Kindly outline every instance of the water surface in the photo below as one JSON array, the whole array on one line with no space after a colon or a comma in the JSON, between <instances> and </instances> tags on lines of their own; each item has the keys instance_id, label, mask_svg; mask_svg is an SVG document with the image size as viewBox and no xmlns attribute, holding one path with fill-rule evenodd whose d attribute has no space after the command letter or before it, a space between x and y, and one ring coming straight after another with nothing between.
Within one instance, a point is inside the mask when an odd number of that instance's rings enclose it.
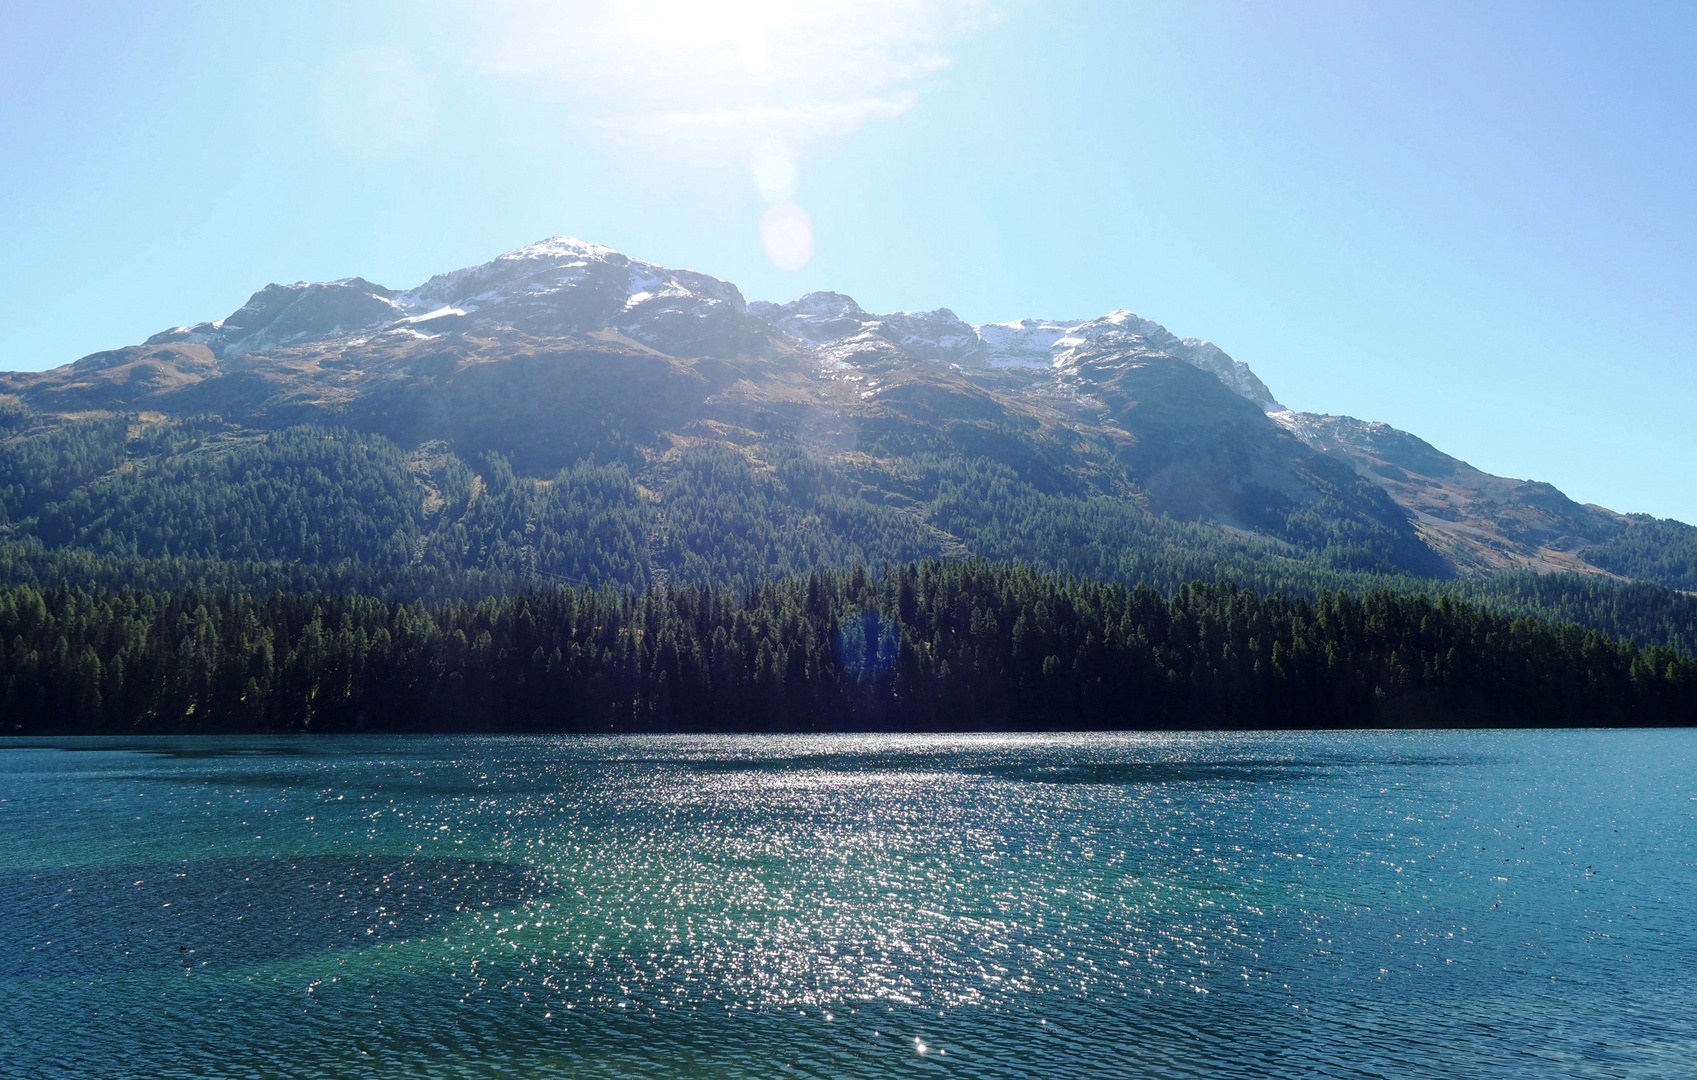
<instances>
[{"instance_id":1,"label":"water surface","mask_svg":"<svg viewBox=\"0 0 1697 1080\"><path fill-rule=\"evenodd\" d=\"M70 740L0 743L0 1075L40 1077L1024 1076L1689 1077L1697 1074L1696 733L1614 731L1075 736L510 739L423 738Z\"/></svg>"}]
</instances>

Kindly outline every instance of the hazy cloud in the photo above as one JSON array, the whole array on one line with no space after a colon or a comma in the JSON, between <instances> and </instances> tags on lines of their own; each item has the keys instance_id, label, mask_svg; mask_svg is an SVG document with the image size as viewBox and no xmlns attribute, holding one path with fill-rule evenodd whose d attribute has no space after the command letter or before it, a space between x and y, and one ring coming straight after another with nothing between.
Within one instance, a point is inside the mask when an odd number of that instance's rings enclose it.
<instances>
[{"instance_id":1,"label":"hazy cloud","mask_svg":"<svg viewBox=\"0 0 1697 1080\"><path fill-rule=\"evenodd\" d=\"M850 133L870 119L898 116L915 104L914 84L949 64L944 44L982 21L984 0L827 0L811 3L764 0L668 0L562 3L539 0L497 0L466 9L474 25L471 62L482 71L556 94L578 114L615 137L688 154L733 149L740 158L778 146L794 150L815 139Z\"/></svg>"}]
</instances>

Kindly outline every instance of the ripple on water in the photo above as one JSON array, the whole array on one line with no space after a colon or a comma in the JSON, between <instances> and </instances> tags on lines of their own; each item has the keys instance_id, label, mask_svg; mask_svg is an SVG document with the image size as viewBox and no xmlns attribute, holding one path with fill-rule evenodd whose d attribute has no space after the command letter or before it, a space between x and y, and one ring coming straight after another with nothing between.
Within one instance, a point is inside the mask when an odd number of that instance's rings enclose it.
<instances>
[{"instance_id":1,"label":"ripple on water","mask_svg":"<svg viewBox=\"0 0 1697 1080\"><path fill-rule=\"evenodd\" d=\"M0 954L0 1073L36 1076L679 1077L955 1075L965 1077L1697 1076L1697 954L1687 946L1697 921L1691 733L1461 733L941 738L328 739L295 743L139 743L102 754L0 754L0 941L22 944Z\"/></svg>"},{"instance_id":2,"label":"ripple on water","mask_svg":"<svg viewBox=\"0 0 1697 1080\"><path fill-rule=\"evenodd\" d=\"M538 877L522 866L437 857L311 855L193 861L178 865L71 867L35 873L14 872L0 879L0 903L8 912L7 925L23 932L0 951L0 978L55 977L248 966L325 951L405 940L428 932L459 913L520 904L542 892Z\"/></svg>"}]
</instances>

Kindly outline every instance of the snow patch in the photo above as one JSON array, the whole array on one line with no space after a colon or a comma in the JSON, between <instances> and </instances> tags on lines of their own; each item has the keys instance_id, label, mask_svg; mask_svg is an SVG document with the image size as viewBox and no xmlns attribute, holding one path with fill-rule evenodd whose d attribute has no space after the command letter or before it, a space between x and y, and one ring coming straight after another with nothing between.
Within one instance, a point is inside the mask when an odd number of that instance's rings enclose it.
<instances>
[{"instance_id":1,"label":"snow patch","mask_svg":"<svg viewBox=\"0 0 1697 1080\"><path fill-rule=\"evenodd\" d=\"M468 314L468 309L459 307L445 305L424 314L404 318L398 321L405 324L416 324L451 316L464 316ZM473 305L469 310L476 310Z\"/></svg>"}]
</instances>

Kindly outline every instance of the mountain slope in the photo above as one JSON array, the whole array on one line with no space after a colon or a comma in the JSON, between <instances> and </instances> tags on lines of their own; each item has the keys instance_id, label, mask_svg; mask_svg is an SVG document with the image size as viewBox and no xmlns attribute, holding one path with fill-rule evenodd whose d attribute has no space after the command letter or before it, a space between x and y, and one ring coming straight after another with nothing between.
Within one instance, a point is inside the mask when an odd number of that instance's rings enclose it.
<instances>
[{"instance_id":1,"label":"mountain slope","mask_svg":"<svg viewBox=\"0 0 1697 1080\"><path fill-rule=\"evenodd\" d=\"M741 585L768 574L928 556L1016 558L1124 580L1254 565L1260 581L1307 573L1484 574L1520 568L1614 574L1691 587L1690 529L1574 505L1551 488L1493 478L1383 425L1288 412L1249 368L1217 348L1121 310L1092 320L968 324L947 310L871 314L843 294L814 293L787 304L747 303L734 285L702 274L659 267L583 241L556 237L400 291L361 280L267 286L224 320L181 327L47 372L0 374L0 500L13 541L108 559L245 561L444 575L489 574L639 586L657 580Z\"/></svg>"},{"instance_id":2,"label":"mountain slope","mask_svg":"<svg viewBox=\"0 0 1697 1080\"><path fill-rule=\"evenodd\" d=\"M1598 506L1577 504L1550 484L1496 477L1439 451L1419 438L1382 423L1368 423L1348 417L1279 411L1270 415L1305 443L1353 466L1359 474L1374 480L1413 515L1419 536L1463 572L1488 573L1517 570L1588 573L1646 580L1685 590L1697 590L1697 529L1679 522L1617 513Z\"/></svg>"}]
</instances>

